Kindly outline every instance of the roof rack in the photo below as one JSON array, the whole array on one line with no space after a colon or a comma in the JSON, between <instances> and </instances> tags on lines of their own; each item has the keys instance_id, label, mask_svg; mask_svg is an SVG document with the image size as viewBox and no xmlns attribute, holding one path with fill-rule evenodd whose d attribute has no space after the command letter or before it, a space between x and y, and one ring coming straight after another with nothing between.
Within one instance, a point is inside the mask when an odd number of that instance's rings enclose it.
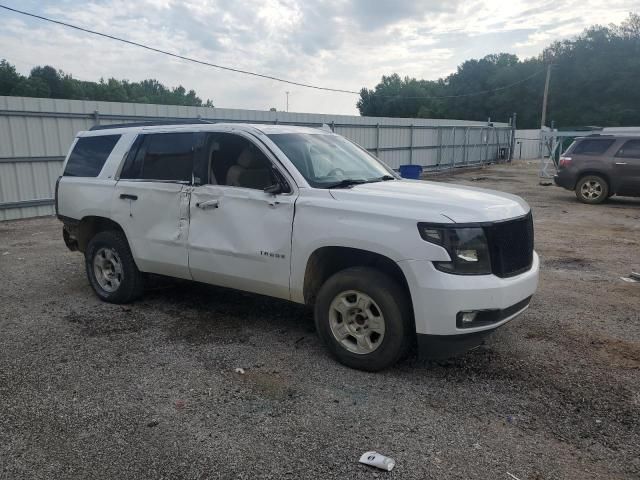
<instances>
[{"instance_id":1,"label":"roof rack","mask_svg":"<svg viewBox=\"0 0 640 480\"><path fill-rule=\"evenodd\" d=\"M187 119L181 120L154 121L125 123L106 125L95 125L90 128L89 131L112 129L153 126L174 125L210 124L217 123L212 121L200 119Z\"/></svg>"}]
</instances>

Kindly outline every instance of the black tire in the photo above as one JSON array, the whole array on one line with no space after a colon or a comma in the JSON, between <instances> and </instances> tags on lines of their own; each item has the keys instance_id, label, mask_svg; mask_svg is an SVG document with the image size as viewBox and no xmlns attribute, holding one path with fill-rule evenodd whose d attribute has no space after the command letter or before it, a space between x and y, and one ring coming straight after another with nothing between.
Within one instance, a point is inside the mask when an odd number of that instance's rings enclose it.
<instances>
[{"instance_id":1,"label":"black tire","mask_svg":"<svg viewBox=\"0 0 640 480\"><path fill-rule=\"evenodd\" d=\"M579 201L588 204L599 204L605 201L610 196L609 191L609 186L606 180L600 176L596 175L588 175L579 179L575 188L575 194Z\"/></svg>"},{"instance_id":2,"label":"black tire","mask_svg":"<svg viewBox=\"0 0 640 480\"><path fill-rule=\"evenodd\" d=\"M366 267L353 267L341 271L333 275L322 285L316 299L314 316L318 334L328 350L338 361L352 368L372 372L384 369L396 363L408 350L415 333L412 327L412 310L408 294L390 277L375 269ZM375 302L375 308L379 309L384 319L384 333L377 348L369 353L355 353L347 349L332 332L331 321L332 303L338 296L350 291L361 292ZM355 337L351 337L350 341L355 342ZM356 325L352 321L348 325Z\"/></svg>"},{"instance_id":3,"label":"black tire","mask_svg":"<svg viewBox=\"0 0 640 480\"><path fill-rule=\"evenodd\" d=\"M126 238L121 232L111 230L99 232L89 241L85 253L85 266L89 282L97 296L104 301L118 304L131 302L142 295L144 286L144 279L142 274L138 269L136 265ZM121 272L118 276L118 285L111 292L104 288L96 277L96 271L94 264L96 255L105 253L105 249L116 255Z\"/></svg>"}]
</instances>

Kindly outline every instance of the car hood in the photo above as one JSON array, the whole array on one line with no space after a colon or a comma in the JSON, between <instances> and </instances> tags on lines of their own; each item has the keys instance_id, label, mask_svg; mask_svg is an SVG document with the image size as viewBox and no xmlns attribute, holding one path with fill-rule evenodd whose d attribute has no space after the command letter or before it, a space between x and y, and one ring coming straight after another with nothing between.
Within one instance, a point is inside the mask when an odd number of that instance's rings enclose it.
<instances>
[{"instance_id":1,"label":"car hood","mask_svg":"<svg viewBox=\"0 0 640 480\"><path fill-rule=\"evenodd\" d=\"M518 196L498 191L445 183L403 179L399 180L370 183L358 185L345 189L332 189L331 193L334 198L341 201L364 203L370 207L377 204L380 209L388 213L390 209L398 211L398 216L413 216L418 221L449 222L462 223L496 221L522 216L529 212L530 208L526 202Z\"/></svg>"}]
</instances>

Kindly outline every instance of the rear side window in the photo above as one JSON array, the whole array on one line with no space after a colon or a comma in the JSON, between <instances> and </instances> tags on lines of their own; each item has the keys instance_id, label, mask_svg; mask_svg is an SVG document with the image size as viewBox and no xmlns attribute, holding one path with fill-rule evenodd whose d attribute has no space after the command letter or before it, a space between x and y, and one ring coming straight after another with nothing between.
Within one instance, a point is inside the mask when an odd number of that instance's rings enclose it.
<instances>
[{"instance_id":1,"label":"rear side window","mask_svg":"<svg viewBox=\"0 0 640 480\"><path fill-rule=\"evenodd\" d=\"M63 174L65 176L88 177L97 177L104 165L107 159L121 136L119 135L107 135L103 136L82 137L78 139L70 155Z\"/></svg>"},{"instance_id":2,"label":"rear side window","mask_svg":"<svg viewBox=\"0 0 640 480\"><path fill-rule=\"evenodd\" d=\"M640 158L640 140L629 140L623 145L616 155L617 157L636 158Z\"/></svg>"},{"instance_id":3,"label":"rear side window","mask_svg":"<svg viewBox=\"0 0 640 480\"><path fill-rule=\"evenodd\" d=\"M145 135L143 139L135 142L121 174L120 179L133 179L167 181L179 181L190 182L192 178L195 148L196 134L189 131L189 133L169 133Z\"/></svg>"},{"instance_id":4,"label":"rear side window","mask_svg":"<svg viewBox=\"0 0 640 480\"><path fill-rule=\"evenodd\" d=\"M605 153L614 142L614 139L587 139L576 142L575 146L571 152L572 154L591 155L601 155Z\"/></svg>"}]
</instances>

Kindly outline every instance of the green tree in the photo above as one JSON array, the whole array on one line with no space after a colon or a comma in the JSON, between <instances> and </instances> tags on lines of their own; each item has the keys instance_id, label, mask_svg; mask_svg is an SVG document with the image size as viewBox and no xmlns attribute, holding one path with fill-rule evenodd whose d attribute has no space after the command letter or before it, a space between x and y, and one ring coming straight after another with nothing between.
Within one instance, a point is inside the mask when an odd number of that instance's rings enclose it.
<instances>
[{"instance_id":1,"label":"green tree","mask_svg":"<svg viewBox=\"0 0 640 480\"><path fill-rule=\"evenodd\" d=\"M16 71L15 67L5 60L0 60L0 95L89 100L177 105L213 107L213 102L208 99L204 103L194 90L187 91L182 85L172 88L168 88L156 80L149 79L138 82L132 82L110 78L106 82L103 78L98 82L93 82L76 80L70 75L51 66L39 66L32 69L28 77L23 76Z\"/></svg>"},{"instance_id":2,"label":"green tree","mask_svg":"<svg viewBox=\"0 0 640 480\"><path fill-rule=\"evenodd\" d=\"M627 20L618 25L596 26L587 29L576 38L552 43L538 57L521 60L514 55L506 53L488 55L481 59L474 59L463 62L453 74L436 82L403 78L396 74L385 76L373 90L362 88L357 107L362 115L455 118L474 120L505 120L515 111L518 115L518 127L535 128L539 126L546 65L553 64L547 116L561 126L599 125L603 126L640 125L640 91L637 87L637 80L640 76L640 15L630 14Z\"/></svg>"},{"instance_id":3,"label":"green tree","mask_svg":"<svg viewBox=\"0 0 640 480\"><path fill-rule=\"evenodd\" d=\"M0 60L0 95L11 95L11 93L18 84L23 81L23 77L19 74L17 72L14 66L10 64L5 60Z\"/></svg>"}]
</instances>

